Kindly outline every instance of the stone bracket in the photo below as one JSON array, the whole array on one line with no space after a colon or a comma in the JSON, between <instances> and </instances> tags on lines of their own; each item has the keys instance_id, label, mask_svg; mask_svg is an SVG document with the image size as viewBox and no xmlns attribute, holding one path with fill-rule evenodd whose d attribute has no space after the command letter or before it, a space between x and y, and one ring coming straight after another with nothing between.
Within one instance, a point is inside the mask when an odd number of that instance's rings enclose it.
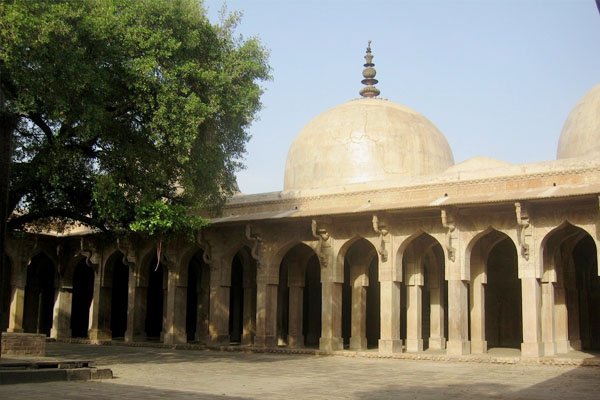
<instances>
[{"instance_id":1,"label":"stone bracket","mask_svg":"<svg viewBox=\"0 0 600 400\"><path fill-rule=\"evenodd\" d=\"M332 252L332 247L331 238L327 230L323 228L319 228L318 224L316 220L311 220L311 228L312 236L319 241L316 251L319 260L322 267L327 268L329 265L329 259Z\"/></svg>"},{"instance_id":2,"label":"stone bracket","mask_svg":"<svg viewBox=\"0 0 600 400\"><path fill-rule=\"evenodd\" d=\"M251 255L253 259L257 261L257 267L260 267L260 252L262 245L263 239L256 233L252 233L252 226L249 224L247 224L245 230L245 235L246 239L253 242L253 245L251 251Z\"/></svg>"},{"instance_id":3,"label":"stone bracket","mask_svg":"<svg viewBox=\"0 0 600 400\"><path fill-rule=\"evenodd\" d=\"M521 255L525 260L529 260L530 252L530 247L529 242L532 236L531 229L529 213L525 205L515 201L514 206L515 204L516 219L518 227L518 238L521 251Z\"/></svg>"},{"instance_id":4,"label":"stone bracket","mask_svg":"<svg viewBox=\"0 0 600 400\"><path fill-rule=\"evenodd\" d=\"M382 222L378 219L377 215L373 215L372 220L373 228L376 233L380 235L380 245L377 250L380 256L381 262L386 262L388 258L388 252L386 248L386 236L388 236L389 232L386 228L386 224Z\"/></svg>"},{"instance_id":5,"label":"stone bracket","mask_svg":"<svg viewBox=\"0 0 600 400\"><path fill-rule=\"evenodd\" d=\"M203 250L203 261L208 265L212 264L212 250L210 244L206 238L205 237L202 230L200 230L197 235L196 240L197 245Z\"/></svg>"},{"instance_id":6,"label":"stone bracket","mask_svg":"<svg viewBox=\"0 0 600 400\"><path fill-rule=\"evenodd\" d=\"M78 254L83 256L86 260L86 264L96 270L101 262L101 253L98 249L95 243L88 241L86 242L84 237L81 237L80 242L80 248Z\"/></svg>"},{"instance_id":7,"label":"stone bracket","mask_svg":"<svg viewBox=\"0 0 600 400\"><path fill-rule=\"evenodd\" d=\"M446 230L446 247L448 258L449 260L454 262L456 258L456 250L454 246L454 243L457 238L455 233L456 229L456 225L453 216L445 209L441 209L441 221L442 225Z\"/></svg>"}]
</instances>

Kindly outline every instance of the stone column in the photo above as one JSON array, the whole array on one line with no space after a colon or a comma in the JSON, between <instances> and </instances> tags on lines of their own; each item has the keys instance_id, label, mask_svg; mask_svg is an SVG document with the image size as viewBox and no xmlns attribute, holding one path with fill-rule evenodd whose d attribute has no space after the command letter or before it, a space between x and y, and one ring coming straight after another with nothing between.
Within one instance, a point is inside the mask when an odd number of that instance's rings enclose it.
<instances>
[{"instance_id":1,"label":"stone column","mask_svg":"<svg viewBox=\"0 0 600 400\"><path fill-rule=\"evenodd\" d=\"M541 295L542 299L541 310L541 330L543 346L543 355L548 356L556 354L555 331L555 322L554 318L555 300L554 284L551 282L542 282L541 287Z\"/></svg>"},{"instance_id":2,"label":"stone column","mask_svg":"<svg viewBox=\"0 0 600 400\"><path fill-rule=\"evenodd\" d=\"M464 355L471 353L471 344L468 338L468 291L467 282L460 279L448 279L448 332L447 355Z\"/></svg>"},{"instance_id":3,"label":"stone column","mask_svg":"<svg viewBox=\"0 0 600 400\"><path fill-rule=\"evenodd\" d=\"M186 282L182 282L181 274L173 270L177 267L174 265L167 268L167 289L165 294L166 300L166 306L164 330L164 335L163 340L165 344L183 344L187 342L186 323L187 295L187 289ZM183 266L178 267L183 268Z\"/></svg>"},{"instance_id":4,"label":"stone column","mask_svg":"<svg viewBox=\"0 0 600 400\"><path fill-rule=\"evenodd\" d=\"M408 285L407 286L407 331L406 348L407 352L416 352L423 351L422 326L422 283L413 283Z\"/></svg>"},{"instance_id":5,"label":"stone column","mask_svg":"<svg viewBox=\"0 0 600 400\"><path fill-rule=\"evenodd\" d=\"M219 248L212 247L212 255L210 260L209 275L210 283L207 288L209 300L208 325L208 344L213 347L217 347L230 344L229 327L230 297L231 273L231 259L227 259Z\"/></svg>"},{"instance_id":6,"label":"stone column","mask_svg":"<svg viewBox=\"0 0 600 400\"><path fill-rule=\"evenodd\" d=\"M362 279L358 278L352 286L352 291L351 324L351 334L349 346L351 350L367 350L366 325L366 286Z\"/></svg>"},{"instance_id":7,"label":"stone column","mask_svg":"<svg viewBox=\"0 0 600 400\"><path fill-rule=\"evenodd\" d=\"M554 306L555 326L554 324L555 332L556 353L567 353L570 349L568 330L569 322L567 305L566 300L565 288L559 283L554 288L554 296L555 302Z\"/></svg>"},{"instance_id":8,"label":"stone column","mask_svg":"<svg viewBox=\"0 0 600 400\"><path fill-rule=\"evenodd\" d=\"M278 285L271 283L264 277L260 277L257 282L256 325L256 330L255 345L259 347L275 347L277 343L277 291Z\"/></svg>"},{"instance_id":9,"label":"stone column","mask_svg":"<svg viewBox=\"0 0 600 400\"><path fill-rule=\"evenodd\" d=\"M446 339L444 329L444 286L440 278L439 269L443 267L437 264L438 271L430 275L433 278L429 280L430 300L430 328L429 347L430 349L441 350L446 348Z\"/></svg>"},{"instance_id":10,"label":"stone column","mask_svg":"<svg viewBox=\"0 0 600 400\"><path fill-rule=\"evenodd\" d=\"M400 310L401 304L400 287L401 283L390 280L380 281L380 317L381 321L380 328L380 338L378 342L379 353L388 354L402 352L402 341L400 338Z\"/></svg>"},{"instance_id":11,"label":"stone column","mask_svg":"<svg viewBox=\"0 0 600 400\"><path fill-rule=\"evenodd\" d=\"M210 269L207 265L203 265L200 269L201 279L194 283L197 287L196 329L195 340L200 343L206 343L208 339L209 324L210 278Z\"/></svg>"},{"instance_id":12,"label":"stone column","mask_svg":"<svg viewBox=\"0 0 600 400\"><path fill-rule=\"evenodd\" d=\"M27 271L26 266L28 261L22 260L18 264L16 261L11 273L11 298L10 302L8 327L7 332L21 333L24 332L23 327L24 302L25 298L25 290Z\"/></svg>"},{"instance_id":13,"label":"stone column","mask_svg":"<svg viewBox=\"0 0 600 400\"><path fill-rule=\"evenodd\" d=\"M50 337L55 339L70 338L71 336L70 321L71 323L72 296L73 288L71 283L66 284L61 282L55 293L55 300L53 310L53 321L50 333Z\"/></svg>"},{"instance_id":14,"label":"stone column","mask_svg":"<svg viewBox=\"0 0 600 400\"><path fill-rule=\"evenodd\" d=\"M89 338L92 342L98 342L112 339L112 333L110 328L112 307L112 287L106 287L102 282L102 277L100 273L96 273L94 277L94 293L91 304L90 311L90 317L88 334Z\"/></svg>"},{"instance_id":15,"label":"stone column","mask_svg":"<svg viewBox=\"0 0 600 400\"><path fill-rule=\"evenodd\" d=\"M288 343L288 347L298 348L304 346L303 325L303 304L304 300L303 296L304 290L304 283L296 280L289 283L289 310Z\"/></svg>"},{"instance_id":16,"label":"stone column","mask_svg":"<svg viewBox=\"0 0 600 400\"><path fill-rule=\"evenodd\" d=\"M485 272L485 268L482 262L478 260L471 263L472 272L471 273L472 278L471 283L470 301L471 305L471 352L477 354L487 352L487 345L485 329L485 285L487 282L487 276Z\"/></svg>"},{"instance_id":17,"label":"stone column","mask_svg":"<svg viewBox=\"0 0 600 400\"><path fill-rule=\"evenodd\" d=\"M241 342L244 345L249 345L253 344L256 333L256 319L257 301L256 288L254 284L254 280L245 280L243 290L243 314L242 318L243 322ZM275 313L276 311L276 299L275 301Z\"/></svg>"},{"instance_id":18,"label":"stone column","mask_svg":"<svg viewBox=\"0 0 600 400\"><path fill-rule=\"evenodd\" d=\"M342 282L336 282L331 276L322 276L321 287L322 291L321 336L319 342L319 349L327 352L343 350L342 327L341 314L342 316Z\"/></svg>"},{"instance_id":19,"label":"stone column","mask_svg":"<svg viewBox=\"0 0 600 400\"><path fill-rule=\"evenodd\" d=\"M521 353L522 357L538 357L542 355L541 326L541 293L539 280L535 277L524 273L529 271L522 271L523 275L521 278L522 294L522 310L523 332L523 342L521 345Z\"/></svg>"},{"instance_id":20,"label":"stone column","mask_svg":"<svg viewBox=\"0 0 600 400\"><path fill-rule=\"evenodd\" d=\"M140 276L141 271L137 271L137 268L130 267L129 276L129 282L127 322L127 328L125 334L125 342L131 342L145 339L145 318L147 305L146 301L147 289L147 283L146 279Z\"/></svg>"}]
</instances>

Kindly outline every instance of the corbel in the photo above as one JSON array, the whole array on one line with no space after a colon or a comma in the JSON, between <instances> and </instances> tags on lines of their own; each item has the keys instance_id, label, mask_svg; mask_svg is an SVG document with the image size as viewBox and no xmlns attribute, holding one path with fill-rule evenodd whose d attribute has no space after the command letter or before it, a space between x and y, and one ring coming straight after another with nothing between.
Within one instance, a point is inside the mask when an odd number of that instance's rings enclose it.
<instances>
[{"instance_id":1,"label":"corbel","mask_svg":"<svg viewBox=\"0 0 600 400\"><path fill-rule=\"evenodd\" d=\"M246 239L253 242L253 245L251 250L251 254L252 258L258 262L259 262L259 257L260 247L263 241L261 237L256 233L252 233L252 228L250 224L246 225L245 233Z\"/></svg>"},{"instance_id":2,"label":"corbel","mask_svg":"<svg viewBox=\"0 0 600 400\"><path fill-rule=\"evenodd\" d=\"M200 230L197 235L196 238L196 242L198 245L203 251L203 261L208 265L212 264L212 256L211 247L202 230Z\"/></svg>"},{"instance_id":3,"label":"corbel","mask_svg":"<svg viewBox=\"0 0 600 400\"><path fill-rule=\"evenodd\" d=\"M515 202L514 205L515 205L516 219L518 227L518 236L519 242L521 249L521 255L527 260L529 260L529 252L530 250L529 245L526 240L526 232L530 225L530 219L528 211L525 206L519 202Z\"/></svg>"},{"instance_id":4,"label":"corbel","mask_svg":"<svg viewBox=\"0 0 600 400\"><path fill-rule=\"evenodd\" d=\"M80 239L80 248L77 254L83 256L86 260L87 265L95 270L99 265L101 261L101 255L96 246L88 241L87 244L83 236ZM58 255L58 248L57 253Z\"/></svg>"},{"instance_id":5,"label":"corbel","mask_svg":"<svg viewBox=\"0 0 600 400\"><path fill-rule=\"evenodd\" d=\"M382 222L378 219L377 215L373 215L372 222L373 228L376 233L380 235L380 245L377 250L380 256L381 262L386 262L388 258L388 252L386 248L385 238L389 233L386 228L386 224Z\"/></svg>"},{"instance_id":6,"label":"corbel","mask_svg":"<svg viewBox=\"0 0 600 400\"><path fill-rule=\"evenodd\" d=\"M454 262L456 258L456 250L453 244L453 239L454 233L456 229L456 225L453 217L447 210L442 208L441 211L441 221L442 225L446 230L446 248L449 260Z\"/></svg>"},{"instance_id":7,"label":"corbel","mask_svg":"<svg viewBox=\"0 0 600 400\"><path fill-rule=\"evenodd\" d=\"M126 243L122 244L119 238L117 238L117 248L123 255L122 262L126 265L131 268L135 266L137 259L134 251L130 243Z\"/></svg>"},{"instance_id":8,"label":"corbel","mask_svg":"<svg viewBox=\"0 0 600 400\"><path fill-rule=\"evenodd\" d=\"M329 263L329 256L331 253L332 248L331 243L330 236L327 230L318 226L317 220L311 220L311 228L312 236L319 241L316 251L322 267L328 267Z\"/></svg>"}]
</instances>

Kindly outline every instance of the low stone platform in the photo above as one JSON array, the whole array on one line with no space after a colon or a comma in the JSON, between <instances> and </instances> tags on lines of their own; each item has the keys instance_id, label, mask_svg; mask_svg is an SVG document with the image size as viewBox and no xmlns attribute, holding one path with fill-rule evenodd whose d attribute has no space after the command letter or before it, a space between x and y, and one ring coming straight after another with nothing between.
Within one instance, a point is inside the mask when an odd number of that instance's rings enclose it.
<instances>
[{"instance_id":1,"label":"low stone platform","mask_svg":"<svg viewBox=\"0 0 600 400\"><path fill-rule=\"evenodd\" d=\"M437 350L425 351L417 353L404 353L382 354L376 350L356 351L347 350L327 352L314 348L298 348L280 347L268 348L243 345L234 345L213 347L200 344L189 343L185 344L165 344L158 342L125 342L117 340L98 343L85 339L61 339L57 342L79 344L91 344L105 346L145 347L180 350L214 350L228 352L291 354L350 357L384 359L413 360L418 360L448 362L461 362L503 364L545 365L566 366L581 366L600 367L600 353L592 353L573 351L566 354L533 358L520 357L520 351L516 349L500 348L490 349L486 354L473 354L461 356L447 356L444 351Z\"/></svg>"},{"instance_id":2,"label":"low stone platform","mask_svg":"<svg viewBox=\"0 0 600 400\"><path fill-rule=\"evenodd\" d=\"M83 381L103 379L112 379L113 375L111 370L107 368L95 368L90 361L74 360L61 360L38 358L25 359L21 358L15 358L8 356L3 356L0 360L0 385L10 384L43 382L62 381Z\"/></svg>"}]
</instances>

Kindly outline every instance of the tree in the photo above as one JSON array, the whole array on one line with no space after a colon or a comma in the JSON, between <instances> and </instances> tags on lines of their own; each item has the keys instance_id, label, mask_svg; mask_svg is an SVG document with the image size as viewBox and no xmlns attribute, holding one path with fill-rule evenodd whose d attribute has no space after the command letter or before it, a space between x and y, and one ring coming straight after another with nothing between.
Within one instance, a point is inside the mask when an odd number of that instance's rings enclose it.
<instances>
[{"instance_id":1,"label":"tree","mask_svg":"<svg viewBox=\"0 0 600 400\"><path fill-rule=\"evenodd\" d=\"M269 78L266 52L256 39L234 38L236 14L216 26L209 22L202 7L195 0L115 0L89 1L7 1L0 5L1 82L4 99L2 114L3 139L10 139L13 144L7 212L9 229L18 229L27 225L77 221L102 230L129 229L138 217L162 204L177 214L181 207L216 211L236 188L234 173L240 168L248 137L247 129L260 107L261 88L257 82Z\"/></svg>"},{"instance_id":2,"label":"tree","mask_svg":"<svg viewBox=\"0 0 600 400\"><path fill-rule=\"evenodd\" d=\"M270 78L266 51L256 38L245 39L234 34L238 15L228 15L218 24L211 24L198 0L121 0L9 1L0 2L0 210L1 236L0 249L4 250L4 230L43 228L61 229L70 224L80 223L101 231L126 232L132 229L149 234L169 233L192 229L203 221L189 216L198 210L215 212L236 189L234 173L239 169L249 136L247 130L260 107L261 81Z\"/></svg>"}]
</instances>

